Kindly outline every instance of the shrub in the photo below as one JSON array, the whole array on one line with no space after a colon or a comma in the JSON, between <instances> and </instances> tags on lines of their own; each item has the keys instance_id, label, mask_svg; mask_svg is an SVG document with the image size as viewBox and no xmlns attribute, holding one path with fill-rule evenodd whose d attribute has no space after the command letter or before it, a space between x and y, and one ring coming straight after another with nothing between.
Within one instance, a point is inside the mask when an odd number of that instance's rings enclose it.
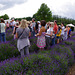
<instances>
[{"instance_id":1,"label":"shrub","mask_svg":"<svg viewBox=\"0 0 75 75\"><path fill-rule=\"evenodd\" d=\"M19 55L19 51L16 49L18 48L16 48L12 45L9 44L9 42L5 43L0 44L0 61L10 58L14 56L15 56L15 57Z\"/></svg>"},{"instance_id":2,"label":"shrub","mask_svg":"<svg viewBox=\"0 0 75 75\"><path fill-rule=\"evenodd\" d=\"M67 62L68 65L69 63L69 65L73 63L74 59L74 54L71 48L66 45L63 47L59 44L57 45L56 45L51 48L51 52L49 53L51 53L51 57L54 59L58 59L57 60L59 59L62 64L62 60L64 64L65 63Z\"/></svg>"},{"instance_id":3,"label":"shrub","mask_svg":"<svg viewBox=\"0 0 75 75\"><path fill-rule=\"evenodd\" d=\"M54 75L63 75L67 72L68 68L68 63L71 63L69 62L70 60L72 63L73 59L74 61L72 52L69 48L65 48L61 49L61 45L58 50L58 48L57 45L56 48L55 46L56 50L55 49L51 51L50 52L48 51L49 52L44 52L36 54L32 54L32 55L25 57L27 56L20 58L16 57L18 58L11 58L10 60L6 60L0 63L0 74L3 75L1 74L6 75L21 75L19 74L26 75L51 75L49 74Z\"/></svg>"},{"instance_id":4,"label":"shrub","mask_svg":"<svg viewBox=\"0 0 75 75\"><path fill-rule=\"evenodd\" d=\"M35 52L33 51L37 52L39 49L35 43L31 45L29 49L30 51L31 52Z\"/></svg>"}]
</instances>

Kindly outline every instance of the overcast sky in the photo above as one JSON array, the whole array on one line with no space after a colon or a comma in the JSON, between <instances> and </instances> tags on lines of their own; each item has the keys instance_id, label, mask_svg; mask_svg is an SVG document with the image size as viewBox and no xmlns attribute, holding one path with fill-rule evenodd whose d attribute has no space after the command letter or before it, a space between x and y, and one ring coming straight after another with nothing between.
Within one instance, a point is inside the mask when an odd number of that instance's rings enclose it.
<instances>
[{"instance_id":1,"label":"overcast sky","mask_svg":"<svg viewBox=\"0 0 75 75\"><path fill-rule=\"evenodd\" d=\"M70 18L75 19L75 0L0 0L0 16L5 14L9 14L7 15L11 18L12 17L18 18L22 17L20 18L25 17L30 17L28 16L32 17L34 13L35 14L37 12L41 5L43 3L47 4L47 5L50 9L52 11L52 15L58 15L63 17L67 17Z\"/></svg>"}]
</instances>

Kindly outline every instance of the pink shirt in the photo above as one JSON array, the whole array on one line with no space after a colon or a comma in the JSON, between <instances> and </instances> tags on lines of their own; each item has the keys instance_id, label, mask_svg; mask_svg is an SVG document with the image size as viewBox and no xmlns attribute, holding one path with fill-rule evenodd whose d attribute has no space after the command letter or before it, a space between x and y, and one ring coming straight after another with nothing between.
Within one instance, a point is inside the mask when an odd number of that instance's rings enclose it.
<instances>
[{"instance_id":1,"label":"pink shirt","mask_svg":"<svg viewBox=\"0 0 75 75\"><path fill-rule=\"evenodd\" d=\"M7 22L6 26L9 27L9 24Z\"/></svg>"}]
</instances>

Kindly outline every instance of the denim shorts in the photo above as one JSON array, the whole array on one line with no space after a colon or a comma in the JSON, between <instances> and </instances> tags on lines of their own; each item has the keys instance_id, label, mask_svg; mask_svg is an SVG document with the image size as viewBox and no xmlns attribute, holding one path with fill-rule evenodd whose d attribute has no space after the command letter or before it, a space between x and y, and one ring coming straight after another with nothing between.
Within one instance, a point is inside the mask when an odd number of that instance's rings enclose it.
<instances>
[{"instance_id":1,"label":"denim shorts","mask_svg":"<svg viewBox=\"0 0 75 75\"><path fill-rule=\"evenodd\" d=\"M57 39L61 38L59 37L61 36L57 36Z\"/></svg>"}]
</instances>

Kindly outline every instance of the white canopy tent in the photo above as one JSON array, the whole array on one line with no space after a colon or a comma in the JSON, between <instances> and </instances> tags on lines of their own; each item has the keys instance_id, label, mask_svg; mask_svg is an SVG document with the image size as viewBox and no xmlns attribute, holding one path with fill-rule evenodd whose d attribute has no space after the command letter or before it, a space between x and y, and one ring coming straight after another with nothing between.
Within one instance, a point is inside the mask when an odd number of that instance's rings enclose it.
<instances>
[{"instance_id":1,"label":"white canopy tent","mask_svg":"<svg viewBox=\"0 0 75 75\"><path fill-rule=\"evenodd\" d=\"M4 20L6 24L7 21L10 23L11 20L9 18L8 20Z\"/></svg>"},{"instance_id":2,"label":"white canopy tent","mask_svg":"<svg viewBox=\"0 0 75 75\"><path fill-rule=\"evenodd\" d=\"M67 26L75 27L73 24L67 24Z\"/></svg>"},{"instance_id":3,"label":"white canopy tent","mask_svg":"<svg viewBox=\"0 0 75 75\"><path fill-rule=\"evenodd\" d=\"M74 32L75 30L75 26L72 24L67 24L67 26L69 26L74 27Z\"/></svg>"}]
</instances>

